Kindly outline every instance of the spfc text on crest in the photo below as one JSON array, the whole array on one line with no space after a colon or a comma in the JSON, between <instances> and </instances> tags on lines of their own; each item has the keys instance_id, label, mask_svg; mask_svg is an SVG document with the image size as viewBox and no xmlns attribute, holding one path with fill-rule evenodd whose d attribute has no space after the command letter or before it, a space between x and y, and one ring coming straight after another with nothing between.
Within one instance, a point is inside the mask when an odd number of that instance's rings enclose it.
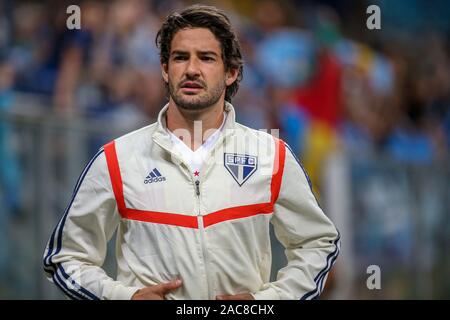
<instances>
[{"instance_id":1,"label":"spfc text on crest","mask_svg":"<svg viewBox=\"0 0 450 320\"><path fill-rule=\"evenodd\" d=\"M228 153L224 153L224 165L229 172L237 183L241 186L244 184L257 169L257 158L256 156L236 154Z\"/></svg>"}]
</instances>

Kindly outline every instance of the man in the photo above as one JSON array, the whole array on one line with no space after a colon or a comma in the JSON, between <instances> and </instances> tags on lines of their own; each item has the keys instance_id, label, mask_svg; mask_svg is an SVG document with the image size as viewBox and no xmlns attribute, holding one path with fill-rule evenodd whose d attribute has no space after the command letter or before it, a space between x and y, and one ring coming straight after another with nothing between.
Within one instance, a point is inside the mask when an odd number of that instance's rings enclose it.
<instances>
[{"instance_id":1,"label":"man","mask_svg":"<svg viewBox=\"0 0 450 320\"><path fill-rule=\"evenodd\" d=\"M104 146L94 157L82 173L69 206L50 239L44 255L44 268L48 277L70 298L81 299L307 299L318 297L339 251L339 236L337 230L320 209L311 191L306 174L288 147L279 139L236 123L234 109L229 102L237 90L242 74L242 60L239 44L226 15L214 7L192 6L167 18L157 36L157 44L160 49L162 75L169 92L169 102L160 112L158 122L119 138ZM285 246L288 264L280 270L276 281L269 282L271 259L269 223L273 223L278 240ZM117 280L113 280L101 269L105 256L107 243L117 229Z\"/></svg>"}]
</instances>

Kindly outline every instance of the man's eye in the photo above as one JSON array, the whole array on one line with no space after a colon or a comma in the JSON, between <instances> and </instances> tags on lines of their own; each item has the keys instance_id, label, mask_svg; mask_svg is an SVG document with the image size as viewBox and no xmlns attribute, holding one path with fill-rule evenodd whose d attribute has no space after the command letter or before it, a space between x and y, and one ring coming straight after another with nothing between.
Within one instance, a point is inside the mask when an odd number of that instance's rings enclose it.
<instances>
[{"instance_id":1,"label":"man's eye","mask_svg":"<svg viewBox=\"0 0 450 320\"><path fill-rule=\"evenodd\" d=\"M186 57L184 56L175 56L173 59L176 61L181 61L186 60Z\"/></svg>"},{"instance_id":2,"label":"man's eye","mask_svg":"<svg viewBox=\"0 0 450 320\"><path fill-rule=\"evenodd\" d=\"M204 61L214 61L214 58L212 57L206 57L208 56L200 58Z\"/></svg>"}]
</instances>

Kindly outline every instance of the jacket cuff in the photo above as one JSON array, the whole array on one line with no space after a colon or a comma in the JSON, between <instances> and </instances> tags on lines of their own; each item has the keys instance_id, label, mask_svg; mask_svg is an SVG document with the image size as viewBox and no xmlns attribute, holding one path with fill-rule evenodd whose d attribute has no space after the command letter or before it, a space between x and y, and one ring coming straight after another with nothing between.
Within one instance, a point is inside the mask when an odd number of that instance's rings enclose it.
<instances>
[{"instance_id":1,"label":"jacket cuff","mask_svg":"<svg viewBox=\"0 0 450 320\"><path fill-rule=\"evenodd\" d=\"M142 288L138 287L133 287L117 286L112 292L110 299L113 300L130 300L135 293L140 289Z\"/></svg>"},{"instance_id":2,"label":"jacket cuff","mask_svg":"<svg viewBox=\"0 0 450 320\"><path fill-rule=\"evenodd\" d=\"M251 293L255 300L280 300L280 297L276 290L273 288L270 287L254 293Z\"/></svg>"}]
</instances>

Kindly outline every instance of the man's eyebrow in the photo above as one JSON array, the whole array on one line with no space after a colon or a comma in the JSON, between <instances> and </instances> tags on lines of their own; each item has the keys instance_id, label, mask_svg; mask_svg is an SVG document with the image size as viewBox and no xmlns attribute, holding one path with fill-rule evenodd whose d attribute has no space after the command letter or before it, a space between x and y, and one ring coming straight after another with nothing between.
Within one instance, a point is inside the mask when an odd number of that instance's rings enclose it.
<instances>
[{"instance_id":1,"label":"man's eyebrow","mask_svg":"<svg viewBox=\"0 0 450 320\"><path fill-rule=\"evenodd\" d=\"M189 52L179 50L175 50L171 52L171 55L187 55L188 53Z\"/></svg>"},{"instance_id":2,"label":"man's eyebrow","mask_svg":"<svg viewBox=\"0 0 450 320\"><path fill-rule=\"evenodd\" d=\"M175 50L171 52L171 55L187 55L190 54L186 51L179 50ZM216 52L212 51L199 51L199 54L202 55L210 55L219 56Z\"/></svg>"},{"instance_id":3,"label":"man's eyebrow","mask_svg":"<svg viewBox=\"0 0 450 320\"><path fill-rule=\"evenodd\" d=\"M218 54L216 52L212 51L200 51L198 52L202 55L211 55L218 56Z\"/></svg>"}]
</instances>

